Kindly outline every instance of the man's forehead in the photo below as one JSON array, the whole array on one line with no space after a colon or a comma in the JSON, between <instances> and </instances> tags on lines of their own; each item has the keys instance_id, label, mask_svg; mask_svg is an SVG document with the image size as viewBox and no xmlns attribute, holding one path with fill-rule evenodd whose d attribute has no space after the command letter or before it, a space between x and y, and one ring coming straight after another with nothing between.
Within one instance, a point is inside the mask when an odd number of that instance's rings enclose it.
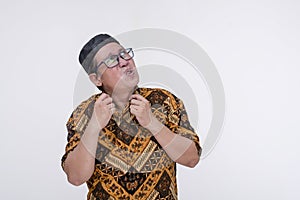
<instances>
[{"instance_id":1,"label":"man's forehead","mask_svg":"<svg viewBox=\"0 0 300 200\"><path fill-rule=\"evenodd\" d=\"M115 42L107 44L100 49L98 51L95 56L95 57L97 60L100 59L104 59L111 55L118 54L121 50L125 49L122 46L117 43L113 43Z\"/></svg>"}]
</instances>

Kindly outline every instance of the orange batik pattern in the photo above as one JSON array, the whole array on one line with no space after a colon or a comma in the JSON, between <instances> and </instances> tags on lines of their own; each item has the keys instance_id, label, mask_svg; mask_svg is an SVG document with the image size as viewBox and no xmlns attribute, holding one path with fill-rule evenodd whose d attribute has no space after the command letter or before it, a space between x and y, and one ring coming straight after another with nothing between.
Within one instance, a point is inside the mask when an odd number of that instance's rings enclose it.
<instances>
[{"instance_id":1,"label":"orange batik pattern","mask_svg":"<svg viewBox=\"0 0 300 200\"><path fill-rule=\"evenodd\" d=\"M93 174L87 182L88 190L87 200L124 200L132 200L139 199L152 200L159 199L178 200L178 195L176 177L176 164L166 153L152 134L146 129L139 125L134 115L129 112L129 103L122 112L115 112L107 125L99 134L98 141L98 146L95 157L95 169ZM141 88L136 88L134 93L139 94L146 98L151 104L152 111L157 118L162 123L175 133L188 138L195 142L200 157L201 149L199 142L199 138L190 124L182 101L171 93L163 89ZM100 94L96 94L80 104L73 112L67 123L68 137L68 142L66 146L66 152L62 158L62 167L69 153L77 146L84 131L92 115L94 104Z\"/></svg>"}]
</instances>

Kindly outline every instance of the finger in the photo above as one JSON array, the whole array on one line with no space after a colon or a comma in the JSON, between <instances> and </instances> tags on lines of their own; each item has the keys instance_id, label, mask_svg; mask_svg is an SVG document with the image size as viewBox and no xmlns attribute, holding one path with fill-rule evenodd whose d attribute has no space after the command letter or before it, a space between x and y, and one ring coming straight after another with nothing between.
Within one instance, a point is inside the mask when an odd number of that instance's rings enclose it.
<instances>
[{"instance_id":1,"label":"finger","mask_svg":"<svg viewBox=\"0 0 300 200\"><path fill-rule=\"evenodd\" d=\"M144 103L142 101L134 99L133 98L130 102L131 105L136 105L140 106Z\"/></svg>"},{"instance_id":2,"label":"finger","mask_svg":"<svg viewBox=\"0 0 300 200\"><path fill-rule=\"evenodd\" d=\"M141 110L140 107L136 106L132 106L134 105L130 106L130 111L132 114L139 115L141 114Z\"/></svg>"},{"instance_id":3,"label":"finger","mask_svg":"<svg viewBox=\"0 0 300 200\"><path fill-rule=\"evenodd\" d=\"M113 103L111 103L106 106L110 109L115 108L115 104Z\"/></svg>"},{"instance_id":4,"label":"finger","mask_svg":"<svg viewBox=\"0 0 300 200\"><path fill-rule=\"evenodd\" d=\"M138 114L136 110L130 109L130 113L136 116L137 118L138 116Z\"/></svg>"},{"instance_id":5,"label":"finger","mask_svg":"<svg viewBox=\"0 0 300 200\"><path fill-rule=\"evenodd\" d=\"M109 97L109 95L105 93L102 93L98 98L95 103L95 105L99 105L102 104L103 101Z\"/></svg>"},{"instance_id":6,"label":"finger","mask_svg":"<svg viewBox=\"0 0 300 200\"><path fill-rule=\"evenodd\" d=\"M115 106L114 108L113 106L111 109L110 107L111 114L113 114L116 110Z\"/></svg>"},{"instance_id":7,"label":"finger","mask_svg":"<svg viewBox=\"0 0 300 200\"><path fill-rule=\"evenodd\" d=\"M134 96L132 98L143 102L148 104L149 102L146 98L138 94L131 95Z\"/></svg>"},{"instance_id":8,"label":"finger","mask_svg":"<svg viewBox=\"0 0 300 200\"><path fill-rule=\"evenodd\" d=\"M132 105L130 105L130 110L137 111L138 110L138 106Z\"/></svg>"},{"instance_id":9,"label":"finger","mask_svg":"<svg viewBox=\"0 0 300 200\"><path fill-rule=\"evenodd\" d=\"M101 102L105 105L107 105L113 102L113 99L110 97L108 97L106 98Z\"/></svg>"},{"instance_id":10,"label":"finger","mask_svg":"<svg viewBox=\"0 0 300 200\"><path fill-rule=\"evenodd\" d=\"M130 97L133 99L136 99L141 101L146 100L144 97L138 94L134 94Z\"/></svg>"},{"instance_id":11,"label":"finger","mask_svg":"<svg viewBox=\"0 0 300 200\"><path fill-rule=\"evenodd\" d=\"M102 93L97 100L98 101L102 101L107 98L109 97L109 95L105 93Z\"/></svg>"}]
</instances>

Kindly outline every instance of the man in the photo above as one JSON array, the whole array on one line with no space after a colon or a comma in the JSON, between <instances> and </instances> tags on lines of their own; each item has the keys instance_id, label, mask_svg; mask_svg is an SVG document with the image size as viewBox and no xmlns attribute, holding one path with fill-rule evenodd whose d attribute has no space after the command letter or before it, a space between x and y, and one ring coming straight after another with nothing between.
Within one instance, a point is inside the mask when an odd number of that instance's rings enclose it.
<instances>
[{"instance_id":1,"label":"man","mask_svg":"<svg viewBox=\"0 0 300 200\"><path fill-rule=\"evenodd\" d=\"M90 79L102 92L92 96L87 100L81 103L73 112L67 123L68 135L68 141L65 154L62 159L62 166L71 184L78 185L86 182L89 189L87 200L102 199L177 199L176 163L193 168L199 161L201 150L199 139L190 124L182 101L168 91L162 89L138 88L139 77L133 58L133 49L122 47L117 40L106 34L99 34L88 41L80 52L79 61L88 74Z\"/></svg>"}]
</instances>

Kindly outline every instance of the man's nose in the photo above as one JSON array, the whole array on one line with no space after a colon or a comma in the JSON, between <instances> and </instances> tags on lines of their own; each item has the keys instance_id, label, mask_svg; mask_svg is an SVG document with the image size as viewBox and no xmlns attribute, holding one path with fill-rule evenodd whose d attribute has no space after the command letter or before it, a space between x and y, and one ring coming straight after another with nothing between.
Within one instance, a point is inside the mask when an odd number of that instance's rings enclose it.
<instances>
[{"instance_id":1,"label":"man's nose","mask_svg":"<svg viewBox=\"0 0 300 200\"><path fill-rule=\"evenodd\" d=\"M124 67L127 66L129 61L126 60L120 57L119 58L119 65L120 67Z\"/></svg>"}]
</instances>

